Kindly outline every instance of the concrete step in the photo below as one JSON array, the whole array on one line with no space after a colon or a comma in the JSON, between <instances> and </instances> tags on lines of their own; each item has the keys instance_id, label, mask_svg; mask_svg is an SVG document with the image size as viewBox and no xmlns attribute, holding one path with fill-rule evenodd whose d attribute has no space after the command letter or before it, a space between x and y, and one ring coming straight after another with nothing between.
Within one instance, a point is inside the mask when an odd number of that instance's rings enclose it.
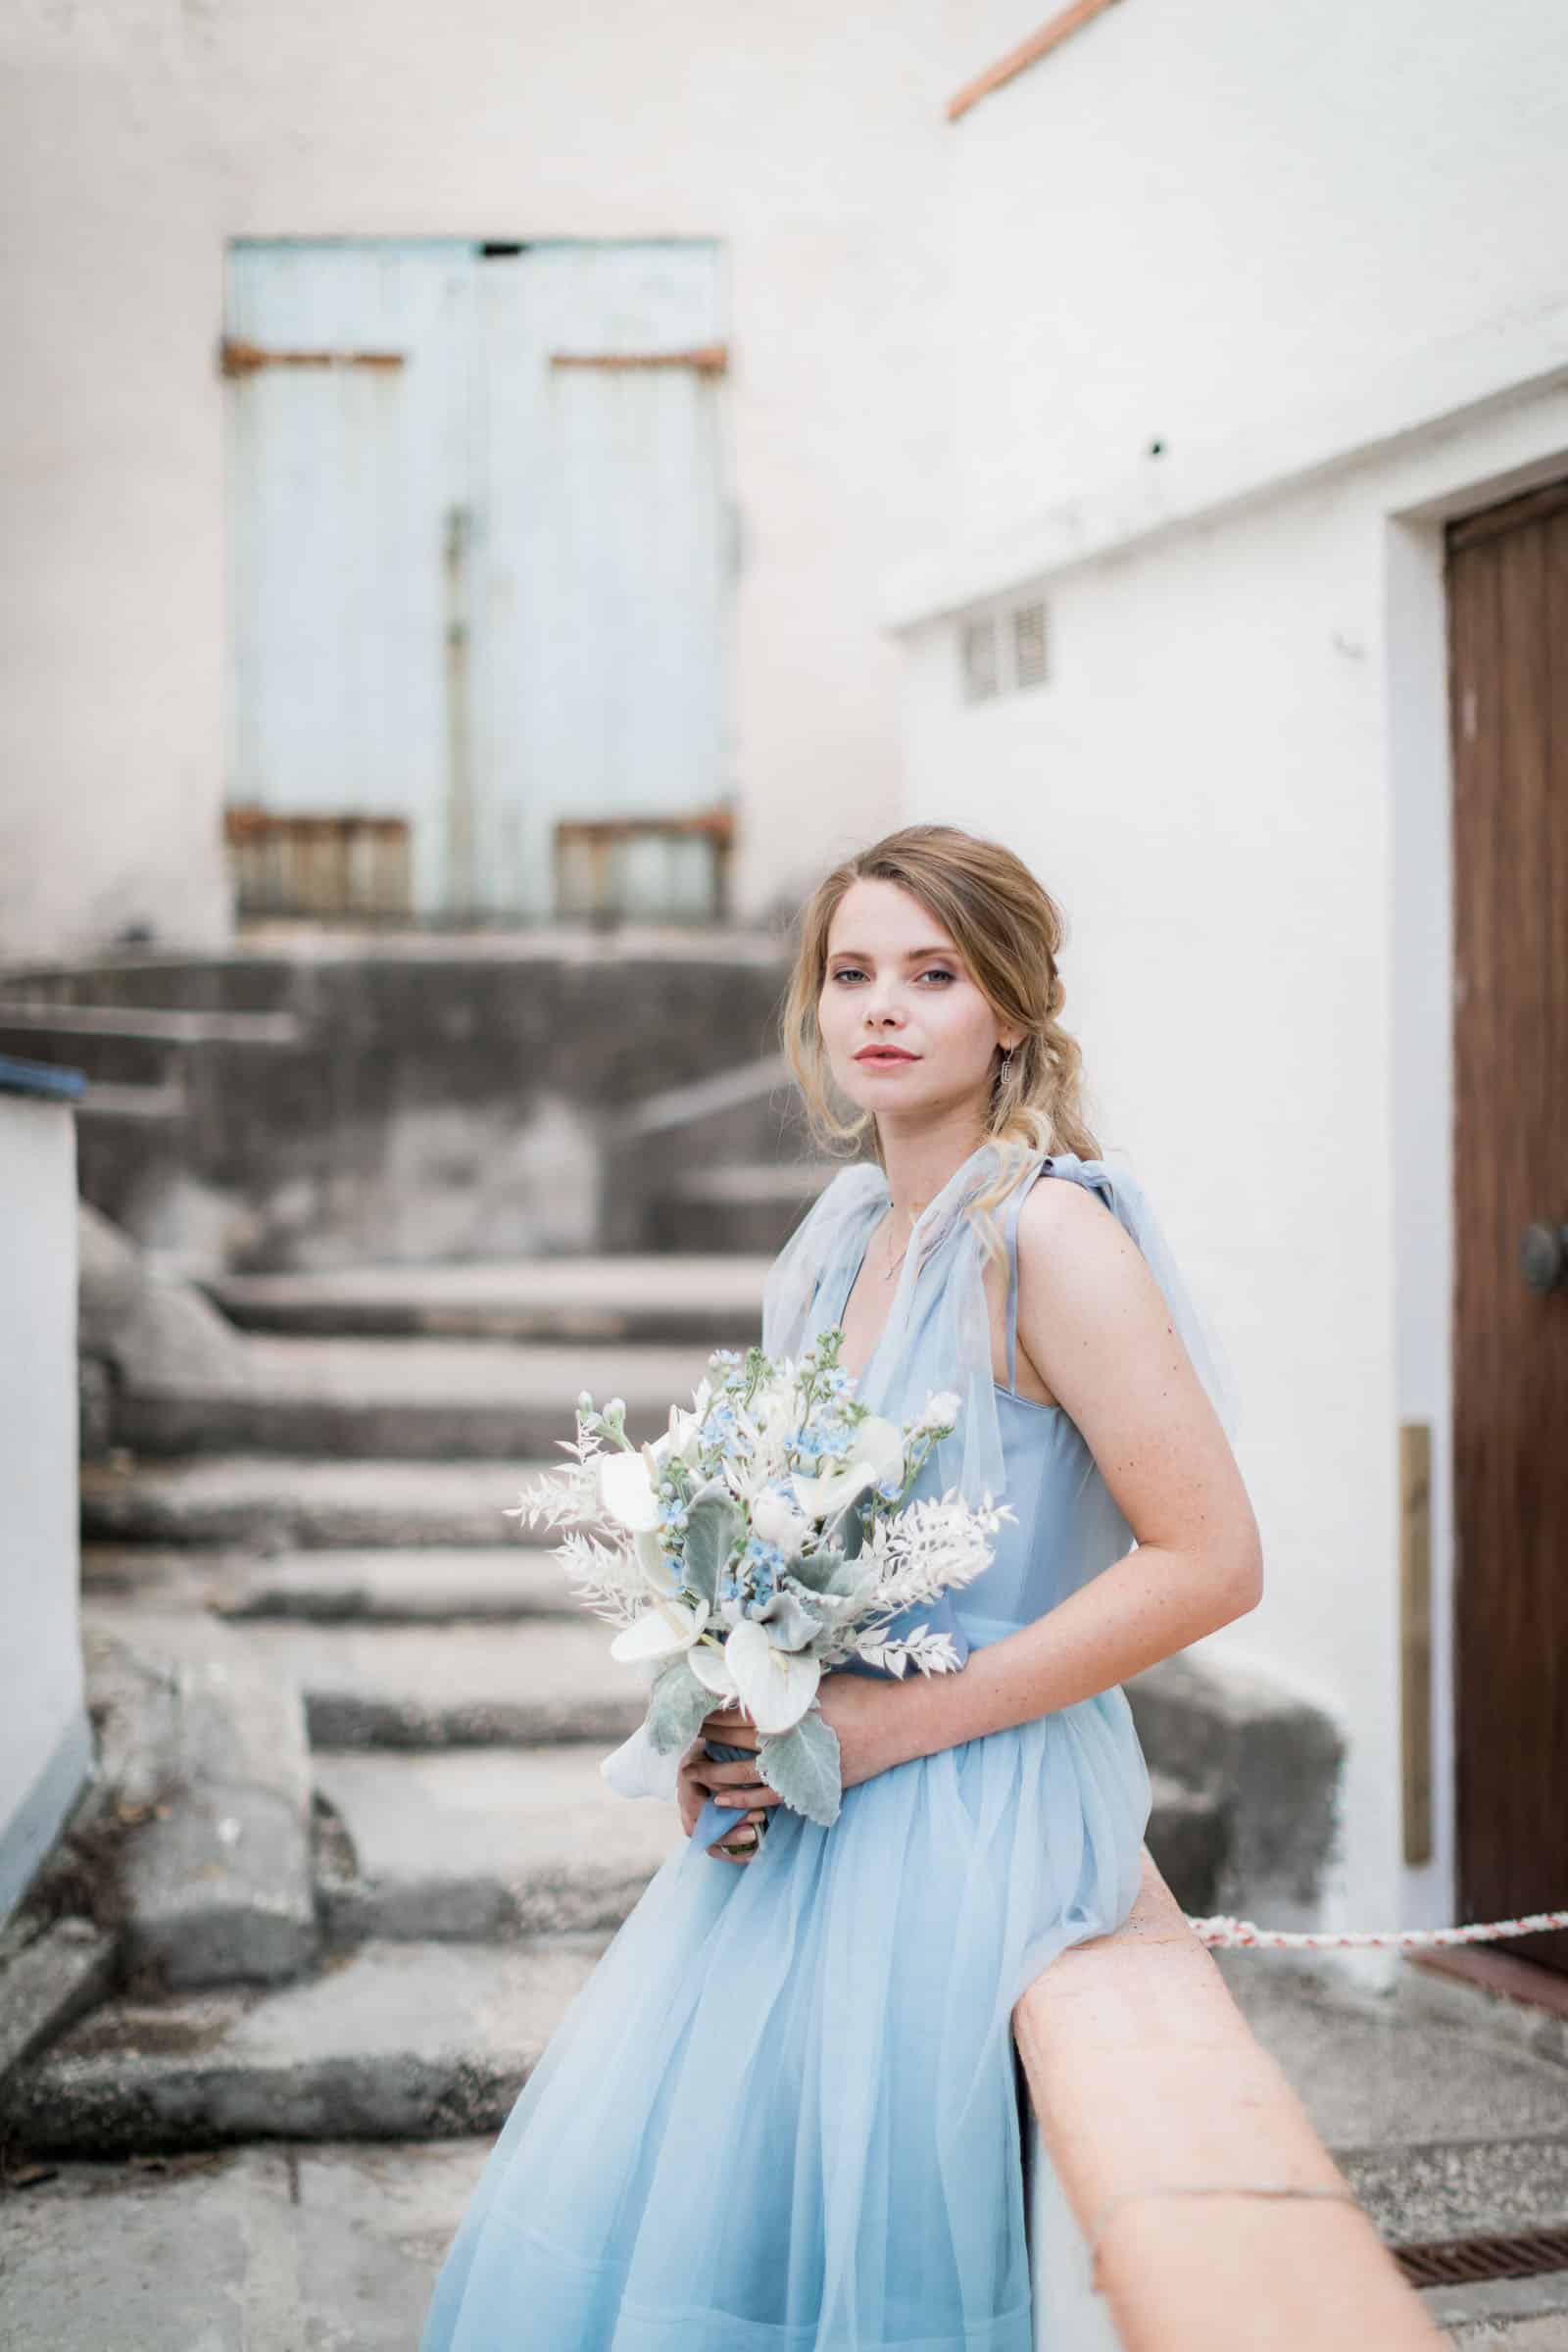
<instances>
[{"instance_id":1,"label":"concrete step","mask_svg":"<svg viewBox=\"0 0 1568 2352\"><path fill-rule=\"evenodd\" d=\"M182 1079L177 1076L152 1084L92 1081L76 1105L77 1117L86 1119L100 1148L106 1134L110 1137L123 1128L144 1129L182 1119L187 1107L187 1093Z\"/></svg>"},{"instance_id":2,"label":"concrete step","mask_svg":"<svg viewBox=\"0 0 1568 2352\"><path fill-rule=\"evenodd\" d=\"M0 1054L81 1070L94 1093L161 1087L171 1078L175 1051L163 1036L104 1035L95 1032L56 1034L29 1025L20 1025L0 1010Z\"/></svg>"},{"instance_id":3,"label":"concrete step","mask_svg":"<svg viewBox=\"0 0 1568 2352\"><path fill-rule=\"evenodd\" d=\"M1378 2151L1383 2156L1439 2145L1554 2139L1568 2135L1568 2063L1493 2031L1484 1998L1476 2003L1468 2020L1424 2013L1394 1994L1350 1982L1333 1959L1253 1950L1216 1952L1216 1960L1255 2037L1272 2053L1303 2101L1320 2135L1334 2152ZM1398 2216L1391 2205L1385 2215L1391 2225Z\"/></svg>"},{"instance_id":4,"label":"concrete step","mask_svg":"<svg viewBox=\"0 0 1568 2352\"><path fill-rule=\"evenodd\" d=\"M282 1553L262 1558L240 1551L186 1550L144 1544L86 1544L81 1551L81 1591L96 1597L134 1599L160 1609L205 1609L231 1621L260 1618L414 1624L514 1620L579 1614L564 1573L554 1557L534 1544L514 1544L488 1548L351 1549Z\"/></svg>"},{"instance_id":5,"label":"concrete step","mask_svg":"<svg viewBox=\"0 0 1568 2352\"><path fill-rule=\"evenodd\" d=\"M451 1936L465 1940L616 1926L682 1835L674 1804L616 1797L599 1775L604 1744L572 1741L550 1748L471 1748L413 1755L371 1750L315 1752L316 1787L332 1817L332 1830L321 1838L317 1889L325 1931L332 1939ZM1185 1854L1194 1886L1204 1892L1202 1848L1193 1843L1192 1818L1202 1804L1171 1783L1159 1781L1149 1841Z\"/></svg>"},{"instance_id":6,"label":"concrete step","mask_svg":"<svg viewBox=\"0 0 1568 2352\"><path fill-rule=\"evenodd\" d=\"M10 2336L34 2352L410 2352L442 2255L463 2219L493 2142L487 2134L425 2142L272 2142L128 2162L60 2160L0 2200L0 2269Z\"/></svg>"},{"instance_id":7,"label":"concrete step","mask_svg":"<svg viewBox=\"0 0 1568 2352\"><path fill-rule=\"evenodd\" d=\"M8 2135L26 2150L94 2156L199 2147L255 2137L429 2139L497 2129L607 1939L600 1936L509 1946L432 1941L359 1944L310 1979L271 1990L249 1988L104 2004L12 2081L2 2112Z\"/></svg>"},{"instance_id":8,"label":"concrete step","mask_svg":"<svg viewBox=\"0 0 1568 2352\"><path fill-rule=\"evenodd\" d=\"M763 1256L629 1255L416 1264L372 1265L307 1274L219 1274L207 1278L206 1288L230 1319L250 1329L314 1336L447 1336L562 1344L652 1342L744 1347L760 1335L762 1289L769 1260Z\"/></svg>"},{"instance_id":9,"label":"concrete step","mask_svg":"<svg viewBox=\"0 0 1568 2352\"><path fill-rule=\"evenodd\" d=\"M648 1239L655 1248L676 1252L699 1249L769 1255L776 1252L837 1170L834 1162L807 1161L732 1161L688 1168L649 1200L647 1211Z\"/></svg>"},{"instance_id":10,"label":"concrete step","mask_svg":"<svg viewBox=\"0 0 1568 2352\"><path fill-rule=\"evenodd\" d=\"M527 1624L427 1627L313 1625L255 1619L234 1630L247 1651L301 1688L313 1747L408 1749L544 1744L574 1740L615 1744L634 1729L645 1711L646 1689L637 1669L619 1664L608 1655L612 1627L577 1610L569 1620L540 1617Z\"/></svg>"},{"instance_id":11,"label":"concrete step","mask_svg":"<svg viewBox=\"0 0 1568 2352\"><path fill-rule=\"evenodd\" d=\"M515 1456L486 1460L330 1459L278 1455L208 1454L173 1460L139 1460L127 1454L81 1466L81 1532L90 1543L238 1549L269 1553L297 1549L423 1546L493 1548L498 1543L547 1544L549 1537L502 1516L544 1462Z\"/></svg>"},{"instance_id":12,"label":"concrete step","mask_svg":"<svg viewBox=\"0 0 1568 2352\"><path fill-rule=\"evenodd\" d=\"M178 1078L180 1054L187 1050L217 1045L260 1048L296 1047L303 1036L299 1022L286 1013L231 1013L139 1008L113 1004L80 1004L68 1006L38 1002L0 999L0 1052L80 1069L88 1076L96 1101L129 1090L135 1095Z\"/></svg>"},{"instance_id":13,"label":"concrete step","mask_svg":"<svg viewBox=\"0 0 1568 2352\"><path fill-rule=\"evenodd\" d=\"M574 1436L574 1399L584 1388L601 1403L615 1395L625 1399L631 1435L649 1438L666 1424L670 1403L688 1400L704 1370L707 1351L699 1348L584 1345L567 1349L485 1340L255 1337L249 1342L250 1379L248 1393L219 1396L201 1391L123 1394L117 1402L114 1428L122 1446L157 1455L228 1450L453 1460L552 1455L559 1441Z\"/></svg>"},{"instance_id":14,"label":"concrete step","mask_svg":"<svg viewBox=\"0 0 1568 2352\"><path fill-rule=\"evenodd\" d=\"M674 1804L617 1796L599 1775L603 1744L571 1742L551 1749L473 1749L419 1755L317 1750L313 1762L318 1795L331 1811L332 1830L321 1841L317 1894L324 1929L331 1941L450 1937L467 1941L616 1928L682 1835Z\"/></svg>"},{"instance_id":15,"label":"concrete step","mask_svg":"<svg viewBox=\"0 0 1568 2352\"><path fill-rule=\"evenodd\" d=\"M408 2352L411 2331L428 2303L437 2265L464 2218L494 2143L489 2133L428 2141L274 2141L121 2163L60 2158L0 2202L0 2269L16 2340L41 2352L113 2345L115 2352L165 2352L198 2344L207 2352L311 2345L339 2352ZM1473 2352L1559 2352L1568 2336L1568 2273L1552 2277L1428 2292L1421 2300L1449 2342ZM1455 2303L1468 2306L1462 2317L1446 2320Z\"/></svg>"}]
</instances>

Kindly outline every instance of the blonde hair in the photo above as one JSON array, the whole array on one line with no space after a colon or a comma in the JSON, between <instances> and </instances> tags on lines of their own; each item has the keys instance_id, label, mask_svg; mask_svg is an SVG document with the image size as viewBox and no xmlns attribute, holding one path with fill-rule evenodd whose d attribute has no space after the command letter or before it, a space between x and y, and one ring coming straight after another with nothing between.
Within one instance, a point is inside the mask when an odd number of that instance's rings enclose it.
<instances>
[{"instance_id":1,"label":"blonde hair","mask_svg":"<svg viewBox=\"0 0 1568 2352\"><path fill-rule=\"evenodd\" d=\"M998 1018L1020 1032L1018 1042L994 1075L985 1135L1000 1147L1000 1177L972 1206L990 1247L989 1212L1007 1195L1034 1153L1055 1151L1096 1158L1100 1149L1083 1113L1082 1051L1057 1018L1066 995L1055 961L1067 932L1061 910L1019 858L1003 846L949 825L921 824L898 830L837 865L817 886L801 911L796 956L782 1014L782 1046L804 1100L813 1138L829 1154L845 1155L860 1145L868 1127L877 1161L883 1158L872 1113L840 1118L830 1102L827 1059L818 1020L832 919L844 895L859 879L892 881L919 902L947 930Z\"/></svg>"}]
</instances>

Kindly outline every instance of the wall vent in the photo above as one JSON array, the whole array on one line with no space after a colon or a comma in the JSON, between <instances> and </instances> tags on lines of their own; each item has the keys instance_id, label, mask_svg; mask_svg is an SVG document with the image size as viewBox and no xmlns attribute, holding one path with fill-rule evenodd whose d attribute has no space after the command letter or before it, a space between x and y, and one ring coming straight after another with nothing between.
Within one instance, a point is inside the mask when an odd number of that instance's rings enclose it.
<instances>
[{"instance_id":1,"label":"wall vent","mask_svg":"<svg viewBox=\"0 0 1568 2352\"><path fill-rule=\"evenodd\" d=\"M962 625L961 646L963 679L966 700L973 702L993 698L999 690L997 629L993 618L989 615L966 620Z\"/></svg>"},{"instance_id":2,"label":"wall vent","mask_svg":"<svg viewBox=\"0 0 1568 2352\"><path fill-rule=\"evenodd\" d=\"M1014 608L1011 617L1014 660L1014 681L1019 690L1043 683L1047 675L1046 655L1046 613L1044 603L1034 602Z\"/></svg>"},{"instance_id":3,"label":"wall vent","mask_svg":"<svg viewBox=\"0 0 1568 2352\"><path fill-rule=\"evenodd\" d=\"M1048 675L1047 610L1043 601L1034 601L966 615L960 620L958 634L959 662L963 700L972 703L1044 684Z\"/></svg>"}]
</instances>

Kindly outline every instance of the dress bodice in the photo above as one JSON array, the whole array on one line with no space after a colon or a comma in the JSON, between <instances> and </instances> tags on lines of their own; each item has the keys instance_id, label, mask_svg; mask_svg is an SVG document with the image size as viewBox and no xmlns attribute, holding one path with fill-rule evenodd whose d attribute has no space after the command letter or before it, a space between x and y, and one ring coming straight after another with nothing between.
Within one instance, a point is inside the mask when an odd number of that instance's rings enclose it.
<instances>
[{"instance_id":1,"label":"dress bodice","mask_svg":"<svg viewBox=\"0 0 1568 2352\"><path fill-rule=\"evenodd\" d=\"M1078 1427L1063 1406L1040 1404L993 1379L990 1384L1004 1472L999 1493L1015 1515L997 1532L992 1562L975 1581L951 1596L958 1623L974 1646L998 1639L1042 1615L1131 1547L1134 1536ZM927 1394L956 1386L945 1286L954 1276L964 1236L956 1233L935 1251L931 1274L902 1338L898 1404L877 1402L897 1416L918 1408ZM860 1215L848 1219L818 1276L805 1336L812 1341L842 1317L886 1198L871 1192ZM1006 1342L1008 1370L1015 1378L1018 1213L1025 1194L1040 1175L1075 1176L1103 1200L1110 1189L1088 1172L1101 1163L1046 1158L1028 1170L1004 1204L997 1220L1007 1256ZM933 1457L913 1491L917 1494L941 1492L946 1482L943 1466ZM865 1371L872 1371L881 1352L880 1342Z\"/></svg>"}]
</instances>

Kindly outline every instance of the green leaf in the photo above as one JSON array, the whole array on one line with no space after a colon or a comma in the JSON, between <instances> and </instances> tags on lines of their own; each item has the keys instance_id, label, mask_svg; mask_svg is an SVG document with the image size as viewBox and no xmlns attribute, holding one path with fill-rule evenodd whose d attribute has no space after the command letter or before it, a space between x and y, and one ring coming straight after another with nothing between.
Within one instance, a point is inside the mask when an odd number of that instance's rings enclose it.
<instances>
[{"instance_id":1,"label":"green leaf","mask_svg":"<svg viewBox=\"0 0 1568 2352\"><path fill-rule=\"evenodd\" d=\"M821 1549L810 1553L794 1555L786 1564L786 1573L810 1592L821 1592L832 1590L834 1576L844 1563L844 1554L836 1549Z\"/></svg>"},{"instance_id":2,"label":"green leaf","mask_svg":"<svg viewBox=\"0 0 1568 2352\"><path fill-rule=\"evenodd\" d=\"M846 1507L826 1532L831 1544L842 1552L845 1559L852 1560L858 1557L862 1546L865 1529L859 1499Z\"/></svg>"},{"instance_id":3,"label":"green leaf","mask_svg":"<svg viewBox=\"0 0 1568 2352\"><path fill-rule=\"evenodd\" d=\"M734 1547L742 1524L738 1507L719 1482L711 1482L699 1493L689 1506L683 1552L684 1580L686 1588L713 1607L719 1574Z\"/></svg>"},{"instance_id":4,"label":"green leaf","mask_svg":"<svg viewBox=\"0 0 1568 2352\"><path fill-rule=\"evenodd\" d=\"M789 1807L824 1827L836 1822L842 1803L841 1752L837 1736L819 1712L813 1707L789 1732L760 1738L758 1750L758 1774Z\"/></svg>"},{"instance_id":5,"label":"green leaf","mask_svg":"<svg viewBox=\"0 0 1568 2352\"><path fill-rule=\"evenodd\" d=\"M707 1715L721 1702L691 1674L684 1655L667 1664L657 1676L650 1692L646 1724L650 1743L662 1754L683 1751L690 1744Z\"/></svg>"}]
</instances>

